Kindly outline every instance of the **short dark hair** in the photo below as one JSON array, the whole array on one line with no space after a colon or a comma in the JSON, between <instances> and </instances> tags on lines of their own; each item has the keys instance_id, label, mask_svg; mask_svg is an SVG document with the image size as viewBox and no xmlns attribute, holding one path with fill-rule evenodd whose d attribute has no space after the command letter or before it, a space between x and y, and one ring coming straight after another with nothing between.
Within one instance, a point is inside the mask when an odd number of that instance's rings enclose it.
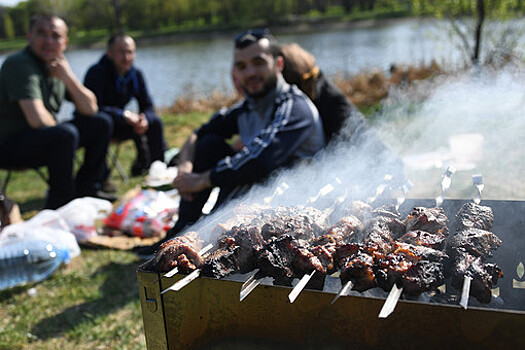
<instances>
[{"instance_id":1,"label":"short dark hair","mask_svg":"<svg viewBox=\"0 0 525 350\"><path fill-rule=\"evenodd\" d=\"M273 36L268 28L261 29L249 29L245 31L238 33L234 38L235 49L242 49L264 38L268 39L270 42L270 44L276 44L276 40Z\"/></svg>"},{"instance_id":2,"label":"short dark hair","mask_svg":"<svg viewBox=\"0 0 525 350\"><path fill-rule=\"evenodd\" d=\"M66 29L69 30L69 26L66 20L55 14L49 13L39 13L31 16L29 23L29 32L31 32L37 22L42 21L46 22L50 22L56 19L62 20L66 25Z\"/></svg>"},{"instance_id":3,"label":"short dark hair","mask_svg":"<svg viewBox=\"0 0 525 350\"><path fill-rule=\"evenodd\" d=\"M124 32L117 32L110 37L107 42L107 49L109 49L117 40L128 37L131 38L132 38L130 35Z\"/></svg>"},{"instance_id":4,"label":"short dark hair","mask_svg":"<svg viewBox=\"0 0 525 350\"><path fill-rule=\"evenodd\" d=\"M262 39L268 39L270 43L269 51L272 55L274 57L282 56L281 48L274 36L271 33L269 29L265 28L263 29L249 29L245 31L238 33L234 38L235 49L243 49L257 42Z\"/></svg>"}]
</instances>

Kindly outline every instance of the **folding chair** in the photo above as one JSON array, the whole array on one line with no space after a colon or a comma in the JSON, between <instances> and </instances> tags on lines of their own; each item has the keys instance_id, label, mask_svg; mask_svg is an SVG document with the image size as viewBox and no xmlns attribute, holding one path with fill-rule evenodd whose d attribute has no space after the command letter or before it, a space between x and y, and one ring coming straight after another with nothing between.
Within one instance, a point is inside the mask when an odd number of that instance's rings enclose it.
<instances>
[{"instance_id":1,"label":"folding chair","mask_svg":"<svg viewBox=\"0 0 525 350\"><path fill-rule=\"evenodd\" d=\"M34 168L14 167L6 167L1 169L8 171L7 172L2 184L2 192L5 194L10 180L11 178L12 172L17 171L21 172L22 171L32 170L36 172L42 179L44 181L48 184L49 182L47 174L46 174L39 168Z\"/></svg>"},{"instance_id":2,"label":"folding chair","mask_svg":"<svg viewBox=\"0 0 525 350\"><path fill-rule=\"evenodd\" d=\"M123 181L123 182L127 184L129 180L129 178L119 161L118 157L120 150L121 142L122 144L123 140L113 139L111 143L116 145L115 146L115 151L113 151L109 146L107 154L113 165L117 170Z\"/></svg>"}]
</instances>

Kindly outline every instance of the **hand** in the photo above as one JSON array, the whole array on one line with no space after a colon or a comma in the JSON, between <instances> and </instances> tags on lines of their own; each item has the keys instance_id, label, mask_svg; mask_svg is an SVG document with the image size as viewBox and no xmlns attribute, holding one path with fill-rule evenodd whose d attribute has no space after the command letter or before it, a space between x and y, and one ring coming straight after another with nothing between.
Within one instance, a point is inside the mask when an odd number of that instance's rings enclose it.
<instances>
[{"instance_id":1,"label":"hand","mask_svg":"<svg viewBox=\"0 0 525 350\"><path fill-rule=\"evenodd\" d=\"M209 178L209 172L203 173L183 173L178 174L173 181L173 186L178 190L182 197L186 200L192 200L194 194L200 192L205 189L211 186Z\"/></svg>"},{"instance_id":2,"label":"hand","mask_svg":"<svg viewBox=\"0 0 525 350\"><path fill-rule=\"evenodd\" d=\"M73 74L69 63L65 57L62 54L50 61L47 65L51 76L55 77L64 82L71 78Z\"/></svg>"},{"instance_id":3,"label":"hand","mask_svg":"<svg viewBox=\"0 0 525 350\"><path fill-rule=\"evenodd\" d=\"M149 124L144 113L141 113L139 116L139 120L137 124L133 126L134 130L135 133L139 135L143 135L147 132L149 125Z\"/></svg>"},{"instance_id":4,"label":"hand","mask_svg":"<svg viewBox=\"0 0 525 350\"><path fill-rule=\"evenodd\" d=\"M141 135L145 134L148 129L149 125L145 115L144 113L138 114L132 112L128 110L125 110L122 115L124 119L128 124L132 126L133 129L136 134Z\"/></svg>"}]
</instances>

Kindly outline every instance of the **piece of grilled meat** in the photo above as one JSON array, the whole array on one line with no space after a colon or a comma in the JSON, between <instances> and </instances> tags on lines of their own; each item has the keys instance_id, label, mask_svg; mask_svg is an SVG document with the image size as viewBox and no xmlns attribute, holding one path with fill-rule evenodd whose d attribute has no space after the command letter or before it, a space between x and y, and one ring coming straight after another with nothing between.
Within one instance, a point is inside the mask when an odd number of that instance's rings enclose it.
<instances>
[{"instance_id":1,"label":"piece of grilled meat","mask_svg":"<svg viewBox=\"0 0 525 350\"><path fill-rule=\"evenodd\" d=\"M458 290L462 289L466 277L471 277L470 295L475 297L481 303L489 303L491 299L492 288L503 275L501 270L495 263L485 262L492 256L492 252L498 248L502 242L494 233L490 232L494 218L491 208L473 203L465 203L457 213L458 229L455 235L449 239L447 251L450 257L450 265L447 271L451 278L451 285Z\"/></svg>"},{"instance_id":2,"label":"piece of grilled meat","mask_svg":"<svg viewBox=\"0 0 525 350\"><path fill-rule=\"evenodd\" d=\"M167 272L177 267L181 273L188 273L200 267L203 261L201 256L198 253L202 246L202 241L199 237L198 233L194 232L190 232L182 236L176 237L165 242L160 246L154 259L154 265L157 271L162 273Z\"/></svg>"}]
</instances>

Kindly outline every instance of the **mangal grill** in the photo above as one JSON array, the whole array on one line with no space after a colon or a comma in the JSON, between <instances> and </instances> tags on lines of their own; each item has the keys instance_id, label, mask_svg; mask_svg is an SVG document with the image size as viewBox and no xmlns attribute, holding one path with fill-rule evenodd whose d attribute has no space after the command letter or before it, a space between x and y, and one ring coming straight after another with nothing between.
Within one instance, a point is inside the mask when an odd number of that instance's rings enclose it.
<instances>
[{"instance_id":1,"label":"mangal grill","mask_svg":"<svg viewBox=\"0 0 525 350\"><path fill-rule=\"evenodd\" d=\"M219 279L199 277L177 292L161 293L184 277L180 274L158 281L161 276L151 270L152 261L147 262L138 269L138 280L146 340L148 349L251 349L377 349L381 348L470 349L516 349L525 347L525 201L483 200L482 205L491 207L494 213L493 231L503 241L491 260L499 265L504 274L492 292L496 296L488 305L472 301L466 309L459 305L461 291L454 290L446 279L442 299L401 297L392 314L386 318L378 318L387 294L353 292L331 303L341 287L340 283L331 289L326 287L321 291L304 289L295 302L291 304L288 298L291 288L262 283L240 303L238 294L249 275L234 275ZM466 200L445 200L442 205L449 219L450 234L456 226L455 215ZM416 206L431 207L435 205L435 200L407 200L399 209L404 214ZM327 277L327 283L339 280Z\"/></svg>"}]
</instances>

